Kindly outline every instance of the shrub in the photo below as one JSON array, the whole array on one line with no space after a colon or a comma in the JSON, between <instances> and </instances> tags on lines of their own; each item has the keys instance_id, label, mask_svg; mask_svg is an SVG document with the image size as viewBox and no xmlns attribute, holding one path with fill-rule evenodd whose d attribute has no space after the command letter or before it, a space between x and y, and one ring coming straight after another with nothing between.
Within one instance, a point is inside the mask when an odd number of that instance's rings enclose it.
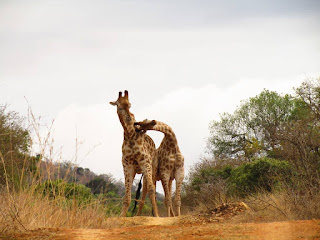
<instances>
[{"instance_id":1,"label":"shrub","mask_svg":"<svg viewBox=\"0 0 320 240\"><path fill-rule=\"evenodd\" d=\"M69 183L59 179L60 180L51 181L47 181L42 184L37 186L36 188L38 192L42 194L51 198L64 197L67 199L72 199L74 198L80 202L85 202L91 199L92 199L91 189L81 184L73 183Z\"/></svg>"},{"instance_id":2,"label":"shrub","mask_svg":"<svg viewBox=\"0 0 320 240\"><path fill-rule=\"evenodd\" d=\"M260 191L265 191L270 192L274 189L279 186L281 182L286 181L290 181L290 176L292 176L292 169L291 165L287 162L274 159L266 158L260 158L250 163L246 163L232 170L229 178L228 179L228 193L233 195L237 195L243 197L247 195L253 194Z\"/></svg>"},{"instance_id":3,"label":"shrub","mask_svg":"<svg viewBox=\"0 0 320 240\"><path fill-rule=\"evenodd\" d=\"M199 174L195 175L191 182L191 184L194 190L199 191L200 191L201 186L205 184L210 184L220 181L221 179L225 180L229 178L230 174L231 174L232 168L231 166L227 166L221 169L211 168L204 168L200 170Z\"/></svg>"}]
</instances>

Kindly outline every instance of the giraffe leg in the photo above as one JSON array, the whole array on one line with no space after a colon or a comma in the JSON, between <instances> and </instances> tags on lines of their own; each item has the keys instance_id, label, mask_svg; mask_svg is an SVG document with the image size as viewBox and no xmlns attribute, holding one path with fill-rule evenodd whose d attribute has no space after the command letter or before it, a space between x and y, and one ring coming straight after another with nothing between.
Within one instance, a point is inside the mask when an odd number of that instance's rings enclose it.
<instances>
[{"instance_id":1,"label":"giraffe leg","mask_svg":"<svg viewBox=\"0 0 320 240\"><path fill-rule=\"evenodd\" d=\"M137 217L138 216L141 214L143 207L145 203L145 199L147 194L147 181L145 177L143 179L143 184L142 191L141 202L140 200L138 209L137 213Z\"/></svg>"},{"instance_id":2,"label":"giraffe leg","mask_svg":"<svg viewBox=\"0 0 320 240\"><path fill-rule=\"evenodd\" d=\"M175 178L176 180L176 189L174 203L175 201L175 207L177 214L177 216L180 216L181 214L181 209L180 211L181 205L181 189L184 176L184 170L182 166L181 168L177 169L176 170Z\"/></svg>"},{"instance_id":3,"label":"giraffe leg","mask_svg":"<svg viewBox=\"0 0 320 240\"><path fill-rule=\"evenodd\" d=\"M131 200L131 190L134 177L135 176L134 169L131 165L131 167L126 166L125 168L124 166L125 176L125 193L122 210L121 213L121 217L126 217L127 212L129 208Z\"/></svg>"},{"instance_id":4,"label":"giraffe leg","mask_svg":"<svg viewBox=\"0 0 320 240\"><path fill-rule=\"evenodd\" d=\"M169 193L170 199L173 199L172 198L172 180L170 177L169 184ZM173 210L172 201L173 200L171 200L170 211L171 216L174 217L175 215Z\"/></svg>"},{"instance_id":5,"label":"giraffe leg","mask_svg":"<svg viewBox=\"0 0 320 240\"><path fill-rule=\"evenodd\" d=\"M158 210L156 202L155 193L155 188L154 184L151 164L147 166L141 166L142 169L144 174L144 177L146 177L147 185L147 191L152 204L154 215L155 217L159 217ZM149 162L151 163L151 159Z\"/></svg>"},{"instance_id":6,"label":"giraffe leg","mask_svg":"<svg viewBox=\"0 0 320 240\"><path fill-rule=\"evenodd\" d=\"M165 195L165 203L167 211L167 216L170 217L170 209L172 205L171 197L170 192L169 185L169 181L168 177L163 177L162 179L162 183Z\"/></svg>"}]
</instances>

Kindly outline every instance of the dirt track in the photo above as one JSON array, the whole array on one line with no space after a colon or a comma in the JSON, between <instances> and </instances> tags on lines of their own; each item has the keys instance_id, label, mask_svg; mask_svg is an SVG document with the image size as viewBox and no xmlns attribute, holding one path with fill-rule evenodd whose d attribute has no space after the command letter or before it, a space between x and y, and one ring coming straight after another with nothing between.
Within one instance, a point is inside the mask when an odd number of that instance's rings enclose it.
<instances>
[{"instance_id":1,"label":"dirt track","mask_svg":"<svg viewBox=\"0 0 320 240\"><path fill-rule=\"evenodd\" d=\"M138 217L130 218L115 218L110 220L116 222L117 226L109 229L45 229L22 234L17 234L6 239L39 239L62 240L70 239L73 240L80 240L125 239L155 239L159 240L164 239L181 239L185 240L190 239L276 239L320 239L320 220L310 220L277 222L267 223L228 223L210 222L190 216L182 216L184 217L166 218Z\"/></svg>"}]
</instances>

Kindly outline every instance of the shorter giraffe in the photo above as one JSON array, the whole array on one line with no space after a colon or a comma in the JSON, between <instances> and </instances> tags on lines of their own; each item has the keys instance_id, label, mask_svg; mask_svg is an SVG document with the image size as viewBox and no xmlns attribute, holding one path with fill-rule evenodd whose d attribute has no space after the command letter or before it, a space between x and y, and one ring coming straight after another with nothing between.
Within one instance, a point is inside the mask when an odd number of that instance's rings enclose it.
<instances>
[{"instance_id":1,"label":"shorter giraffe","mask_svg":"<svg viewBox=\"0 0 320 240\"><path fill-rule=\"evenodd\" d=\"M135 124L137 132L145 132L148 130L153 130L161 132L165 134L165 135L159 147L156 151L156 155L155 156L158 160L158 168L157 173L156 180L161 180L164 189L165 195L165 202L167 209L167 216L170 217L170 212L173 217L174 215L171 198L172 194L172 182L175 178L176 182L176 190L174 202L177 215L180 216L181 214L181 189L184 176L184 158L180 151L176 137L171 127L164 123L154 120L145 120L142 122L136 122ZM138 214L141 212L146 194L147 190L144 186L142 196L142 200L139 205Z\"/></svg>"}]
</instances>

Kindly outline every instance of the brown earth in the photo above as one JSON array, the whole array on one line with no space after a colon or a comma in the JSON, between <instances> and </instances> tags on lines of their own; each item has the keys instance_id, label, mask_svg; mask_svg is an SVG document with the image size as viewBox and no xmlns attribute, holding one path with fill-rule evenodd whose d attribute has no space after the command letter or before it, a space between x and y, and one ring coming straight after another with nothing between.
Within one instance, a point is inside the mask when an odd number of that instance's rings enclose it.
<instances>
[{"instance_id":1,"label":"brown earth","mask_svg":"<svg viewBox=\"0 0 320 240\"><path fill-rule=\"evenodd\" d=\"M274 239L278 240L285 239L320 239L320 220L308 220L259 223L235 223L231 221L225 221L214 218L208 218L188 215L179 217L169 218L138 217L128 218L109 218L110 222L115 226L107 229L41 229L24 233L18 233L8 236L0 238L0 239L35 240L45 239L56 240L99 240L106 239L111 240L120 239L155 239L159 240L166 239L181 239L185 240L190 239Z\"/></svg>"}]
</instances>

